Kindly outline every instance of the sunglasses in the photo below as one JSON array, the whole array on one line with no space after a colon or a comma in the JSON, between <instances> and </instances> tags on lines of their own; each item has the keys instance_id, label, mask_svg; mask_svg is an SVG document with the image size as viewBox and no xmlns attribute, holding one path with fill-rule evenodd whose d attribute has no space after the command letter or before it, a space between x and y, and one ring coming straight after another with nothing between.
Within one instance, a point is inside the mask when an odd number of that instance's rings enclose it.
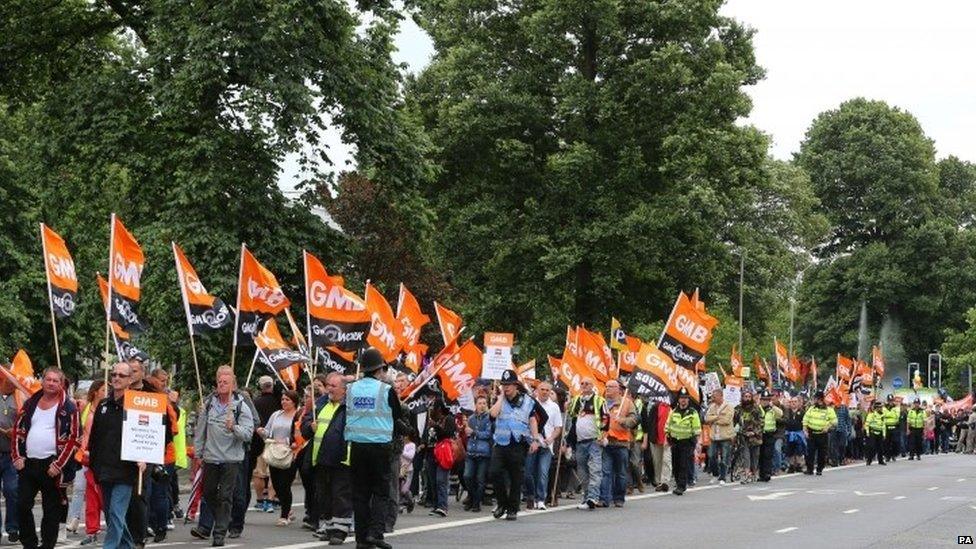
<instances>
[{"instance_id":1,"label":"sunglasses","mask_svg":"<svg viewBox=\"0 0 976 549\"><path fill-rule=\"evenodd\" d=\"M116 373L112 373L111 376L113 378L126 378L130 377L130 374L124 374Z\"/></svg>"}]
</instances>

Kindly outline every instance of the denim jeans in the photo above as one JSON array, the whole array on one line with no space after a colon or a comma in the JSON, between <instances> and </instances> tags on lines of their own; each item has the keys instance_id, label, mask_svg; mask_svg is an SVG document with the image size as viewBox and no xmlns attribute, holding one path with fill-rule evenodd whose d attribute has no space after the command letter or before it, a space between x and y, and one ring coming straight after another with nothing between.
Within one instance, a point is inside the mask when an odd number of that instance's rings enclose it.
<instances>
[{"instance_id":1,"label":"denim jeans","mask_svg":"<svg viewBox=\"0 0 976 549\"><path fill-rule=\"evenodd\" d=\"M104 503L107 524L103 547L107 549L128 549L133 547L134 541L126 523L126 517L133 491L133 485L107 483L100 483Z\"/></svg>"},{"instance_id":2,"label":"denim jeans","mask_svg":"<svg viewBox=\"0 0 976 549\"><path fill-rule=\"evenodd\" d=\"M578 442L576 446L576 454L577 472L583 492L582 501L590 500L599 501L602 481L602 466L603 448L593 440L583 442Z\"/></svg>"},{"instance_id":3,"label":"denim jeans","mask_svg":"<svg viewBox=\"0 0 976 549\"><path fill-rule=\"evenodd\" d=\"M13 468L11 457L9 453L0 454L0 482L2 482L2 491L5 501L4 530L8 533L15 532L19 532L19 528L17 506L17 500L18 480L17 471Z\"/></svg>"},{"instance_id":4,"label":"denim jeans","mask_svg":"<svg viewBox=\"0 0 976 549\"><path fill-rule=\"evenodd\" d=\"M154 533L158 535L165 532L171 509L169 482L169 475L167 478L160 481L150 478L149 511L148 524L153 529ZM168 464L165 468L169 474L175 474L175 466Z\"/></svg>"},{"instance_id":5,"label":"denim jeans","mask_svg":"<svg viewBox=\"0 0 976 549\"><path fill-rule=\"evenodd\" d=\"M629 461L629 447L608 445L603 448L602 465L602 476L600 502L607 504L624 502L627 480L627 468Z\"/></svg>"},{"instance_id":6,"label":"denim jeans","mask_svg":"<svg viewBox=\"0 0 976 549\"><path fill-rule=\"evenodd\" d=\"M447 511L448 507L448 499L450 484L450 470L437 466L435 474L436 480L436 485L435 496L436 494L435 508Z\"/></svg>"},{"instance_id":7,"label":"denim jeans","mask_svg":"<svg viewBox=\"0 0 976 549\"><path fill-rule=\"evenodd\" d=\"M465 485L470 495L470 504L473 506L480 506L482 502L487 474L490 461L490 456L469 456L466 458L463 477Z\"/></svg>"},{"instance_id":8,"label":"denim jeans","mask_svg":"<svg viewBox=\"0 0 976 549\"><path fill-rule=\"evenodd\" d=\"M709 447L709 451L713 466L712 475L722 480L727 480L728 470L731 457L731 440L712 440Z\"/></svg>"},{"instance_id":9,"label":"denim jeans","mask_svg":"<svg viewBox=\"0 0 976 549\"><path fill-rule=\"evenodd\" d=\"M545 502L547 498L548 490L549 471L553 456L552 452L545 448L540 448L534 453L529 453L526 457L524 485L524 493L527 500L539 502Z\"/></svg>"},{"instance_id":10,"label":"denim jeans","mask_svg":"<svg viewBox=\"0 0 976 549\"><path fill-rule=\"evenodd\" d=\"M777 437L774 442L773 465L774 471L781 471L783 468L783 447L784 443L783 438Z\"/></svg>"},{"instance_id":11,"label":"denim jeans","mask_svg":"<svg viewBox=\"0 0 976 549\"><path fill-rule=\"evenodd\" d=\"M82 467L76 473L73 483L73 493L69 503L67 518L69 522L73 518L83 519L83 509L85 498L85 491L87 483L84 472L88 467Z\"/></svg>"}]
</instances>

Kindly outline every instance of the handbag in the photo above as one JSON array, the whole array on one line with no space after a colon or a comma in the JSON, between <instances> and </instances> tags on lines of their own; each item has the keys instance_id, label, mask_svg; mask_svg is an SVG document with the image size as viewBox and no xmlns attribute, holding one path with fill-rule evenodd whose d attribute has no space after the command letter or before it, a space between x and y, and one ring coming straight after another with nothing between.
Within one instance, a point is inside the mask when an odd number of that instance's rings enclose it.
<instances>
[{"instance_id":1,"label":"handbag","mask_svg":"<svg viewBox=\"0 0 976 549\"><path fill-rule=\"evenodd\" d=\"M292 466L294 455L289 444L270 440L266 442L262 455L268 466L277 469L288 469Z\"/></svg>"},{"instance_id":2,"label":"handbag","mask_svg":"<svg viewBox=\"0 0 976 549\"><path fill-rule=\"evenodd\" d=\"M443 469L450 470L452 469L455 461L454 456L452 440L450 439L443 439L434 445L434 457L437 465Z\"/></svg>"}]
</instances>

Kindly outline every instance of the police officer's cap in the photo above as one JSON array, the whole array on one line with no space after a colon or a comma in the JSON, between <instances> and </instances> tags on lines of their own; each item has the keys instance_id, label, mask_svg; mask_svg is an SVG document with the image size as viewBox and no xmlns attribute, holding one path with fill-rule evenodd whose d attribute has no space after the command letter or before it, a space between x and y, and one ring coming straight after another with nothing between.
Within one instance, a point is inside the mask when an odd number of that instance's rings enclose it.
<instances>
[{"instance_id":1,"label":"police officer's cap","mask_svg":"<svg viewBox=\"0 0 976 549\"><path fill-rule=\"evenodd\" d=\"M386 363L382 355L379 350L373 347L368 347L362 354L359 360L360 369L364 373L369 373L385 367Z\"/></svg>"},{"instance_id":2,"label":"police officer's cap","mask_svg":"<svg viewBox=\"0 0 976 549\"><path fill-rule=\"evenodd\" d=\"M767 400L772 398L772 394L767 390L761 393L761 399Z\"/></svg>"},{"instance_id":3,"label":"police officer's cap","mask_svg":"<svg viewBox=\"0 0 976 549\"><path fill-rule=\"evenodd\" d=\"M889 402L894 402L894 395L889 393L886 398L886 401Z\"/></svg>"},{"instance_id":4,"label":"police officer's cap","mask_svg":"<svg viewBox=\"0 0 976 549\"><path fill-rule=\"evenodd\" d=\"M875 407L881 407L882 403L880 400L873 400L875 401L871 404Z\"/></svg>"},{"instance_id":5,"label":"police officer's cap","mask_svg":"<svg viewBox=\"0 0 976 549\"><path fill-rule=\"evenodd\" d=\"M678 393L678 398L688 398L689 394L686 388L682 387Z\"/></svg>"},{"instance_id":6,"label":"police officer's cap","mask_svg":"<svg viewBox=\"0 0 976 549\"><path fill-rule=\"evenodd\" d=\"M817 390L814 394L814 399L822 399L826 396L823 390Z\"/></svg>"},{"instance_id":7,"label":"police officer's cap","mask_svg":"<svg viewBox=\"0 0 976 549\"><path fill-rule=\"evenodd\" d=\"M517 376L515 371L510 369L502 371L502 375L500 380L500 384L504 385L511 384L516 384L516 385L520 383Z\"/></svg>"}]
</instances>

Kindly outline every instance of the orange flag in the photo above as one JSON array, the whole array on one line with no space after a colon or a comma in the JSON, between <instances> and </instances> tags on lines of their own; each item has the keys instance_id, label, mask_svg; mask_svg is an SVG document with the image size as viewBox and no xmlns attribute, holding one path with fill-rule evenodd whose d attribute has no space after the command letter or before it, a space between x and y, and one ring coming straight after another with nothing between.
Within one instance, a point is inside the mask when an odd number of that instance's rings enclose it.
<instances>
[{"instance_id":1,"label":"orange flag","mask_svg":"<svg viewBox=\"0 0 976 549\"><path fill-rule=\"evenodd\" d=\"M463 325L463 321L460 315L434 301L435 311L445 345L449 344L453 340L458 336Z\"/></svg>"},{"instance_id":2,"label":"orange flag","mask_svg":"<svg viewBox=\"0 0 976 549\"><path fill-rule=\"evenodd\" d=\"M838 383L842 383L846 380L852 378L854 371L854 361L850 358L838 353L836 364L836 376Z\"/></svg>"},{"instance_id":3,"label":"orange flag","mask_svg":"<svg viewBox=\"0 0 976 549\"><path fill-rule=\"evenodd\" d=\"M453 353L441 353L436 360L443 361L435 366L439 367L438 374L445 397L449 400L456 400L463 394L469 391L481 374L483 354L473 340L469 340Z\"/></svg>"},{"instance_id":4,"label":"orange flag","mask_svg":"<svg viewBox=\"0 0 976 549\"><path fill-rule=\"evenodd\" d=\"M789 378L788 374L790 370L790 363L788 353L786 347L780 342L774 338L774 345L778 371L783 375Z\"/></svg>"},{"instance_id":5,"label":"orange flag","mask_svg":"<svg viewBox=\"0 0 976 549\"><path fill-rule=\"evenodd\" d=\"M371 319L371 327L367 339L368 344L379 350L386 362L391 362L396 359L403 345L401 337L404 328L396 318L389 304L385 298L374 286L367 282L365 296L365 303Z\"/></svg>"},{"instance_id":6,"label":"orange flag","mask_svg":"<svg viewBox=\"0 0 976 549\"><path fill-rule=\"evenodd\" d=\"M742 378L743 377L742 373L743 365L741 354L737 351L735 343L733 344L730 358L730 365L733 376Z\"/></svg>"},{"instance_id":7,"label":"orange flag","mask_svg":"<svg viewBox=\"0 0 976 549\"><path fill-rule=\"evenodd\" d=\"M363 299L345 288L343 277L329 275L320 261L306 250L303 254L305 277L307 318L310 335L309 344L321 353L322 349L333 347L346 351L357 351L365 345L367 334L372 323L370 314Z\"/></svg>"},{"instance_id":8,"label":"orange flag","mask_svg":"<svg viewBox=\"0 0 976 549\"><path fill-rule=\"evenodd\" d=\"M885 363L881 347L879 346L872 346L872 363L874 371L878 376L879 379L883 378L885 371Z\"/></svg>"},{"instance_id":9,"label":"orange flag","mask_svg":"<svg viewBox=\"0 0 976 549\"><path fill-rule=\"evenodd\" d=\"M291 348L281 334L274 318L270 318L265 324L263 330L253 337L263 362L272 368L283 383L292 390L296 390L302 364L307 362L307 357L302 353Z\"/></svg>"},{"instance_id":10,"label":"orange flag","mask_svg":"<svg viewBox=\"0 0 976 549\"><path fill-rule=\"evenodd\" d=\"M145 261L141 247L119 219L113 213L110 248L110 264L107 293L109 302L108 318L115 321L128 332L142 332L144 328L139 319L137 311L141 289L140 280Z\"/></svg>"},{"instance_id":11,"label":"orange flag","mask_svg":"<svg viewBox=\"0 0 976 549\"><path fill-rule=\"evenodd\" d=\"M549 366L553 367L553 360L558 361L558 368L554 371L554 375L558 375L558 379L568 388L571 394L575 395L580 393L581 389L581 381L588 378L594 381L594 390L601 394L604 390L605 386L600 380L594 379L594 377L582 360L571 353L564 350L562 359L552 359Z\"/></svg>"},{"instance_id":12,"label":"orange flag","mask_svg":"<svg viewBox=\"0 0 976 549\"><path fill-rule=\"evenodd\" d=\"M418 374L423 364L423 360L428 351L428 345L422 343L418 343L406 350L405 348L404 365L411 370L414 374Z\"/></svg>"},{"instance_id":13,"label":"orange flag","mask_svg":"<svg viewBox=\"0 0 976 549\"><path fill-rule=\"evenodd\" d=\"M34 394L37 390L41 389L41 381L36 378L31 360L24 349L20 349L13 358L9 370L6 368L2 368L2 373L18 390L21 394L16 397L18 408L26 398Z\"/></svg>"},{"instance_id":14,"label":"orange flag","mask_svg":"<svg viewBox=\"0 0 976 549\"><path fill-rule=\"evenodd\" d=\"M696 291L694 301L685 294L680 292L668 321L661 336L658 348L670 356L672 360L676 365L693 370L698 362L707 352L709 348L714 327L718 325L718 320L707 313L703 302L698 300Z\"/></svg>"},{"instance_id":15,"label":"orange flag","mask_svg":"<svg viewBox=\"0 0 976 549\"><path fill-rule=\"evenodd\" d=\"M402 332L401 337L404 342L405 347L411 348L418 344L422 327L430 322L430 317L423 313L418 302L411 292L401 282L396 318L402 326Z\"/></svg>"},{"instance_id":16,"label":"orange flag","mask_svg":"<svg viewBox=\"0 0 976 549\"><path fill-rule=\"evenodd\" d=\"M697 375L691 370L675 365L669 355L646 342L638 353L637 368L633 374L628 387L636 395L648 395L654 398L662 398L664 393L678 391L683 387L696 402L700 401Z\"/></svg>"},{"instance_id":17,"label":"orange flag","mask_svg":"<svg viewBox=\"0 0 976 549\"><path fill-rule=\"evenodd\" d=\"M192 335L198 335L219 329L231 323L231 314L229 309L222 300L209 294L203 285L191 263L189 262L180 246L173 242L172 247L176 263L176 268L181 290L186 318Z\"/></svg>"},{"instance_id":18,"label":"orange flag","mask_svg":"<svg viewBox=\"0 0 976 549\"><path fill-rule=\"evenodd\" d=\"M576 332L578 337L577 346L578 355L597 379L604 383L610 379L614 369L614 363L610 349L605 342L601 334L589 331L583 327L578 327Z\"/></svg>"},{"instance_id":19,"label":"orange flag","mask_svg":"<svg viewBox=\"0 0 976 549\"><path fill-rule=\"evenodd\" d=\"M280 313L290 305L290 301L284 294L275 276L256 259L243 244L241 250L241 258L237 302L237 321L234 336L234 345L236 346L240 337L247 341L260 333L262 322Z\"/></svg>"},{"instance_id":20,"label":"orange flag","mask_svg":"<svg viewBox=\"0 0 976 549\"><path fill-rule=\"evenodd\" d=\"M760 380L764 380L767 386L771 386L771 377L768 368L764 365L764 361L760 358L758 354L754 354L753 363L753 368L756 372L757 378Z\"/></svg>"},{"instance_id":21,"label":"orange flag","mask_svg":"<svg viewBox=\"0 0 976 549\"><path fill-rule=\"evenodd\" d=\"M51 305L55 314L59 318L65 318L71 315L74 311L77 299L78 284L73 259L63 239L53 230L41 222L42 248L45 264L45 269Z\"/></svg>"}]
</instances>

